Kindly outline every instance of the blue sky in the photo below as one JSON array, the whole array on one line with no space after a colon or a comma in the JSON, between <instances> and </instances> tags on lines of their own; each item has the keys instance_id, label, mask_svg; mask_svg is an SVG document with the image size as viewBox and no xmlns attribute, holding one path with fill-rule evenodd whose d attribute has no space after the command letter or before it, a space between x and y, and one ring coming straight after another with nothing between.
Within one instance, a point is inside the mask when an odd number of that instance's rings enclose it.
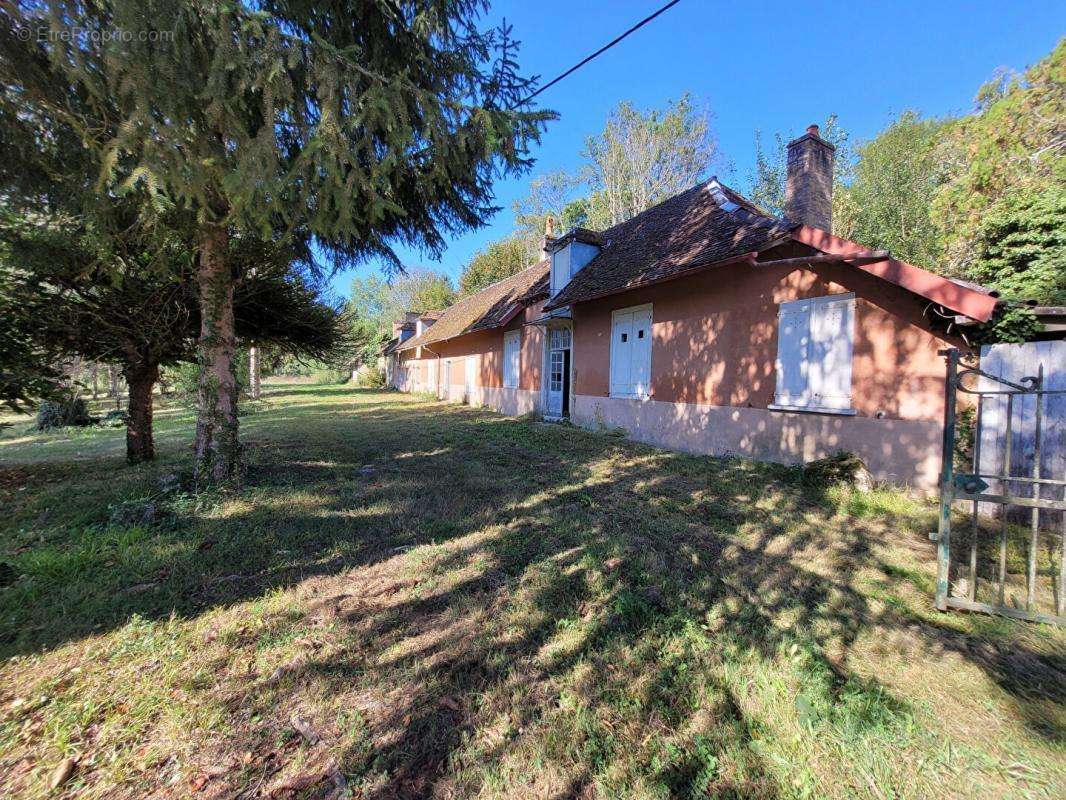
<instances>
[{"instance_id":1,"label":"blue sky","mask_svg":"<svg viewBox=\"0 0 1066 800\"><path fill-rule=\"evenodd\" d=\"M871 138L902 110L915 109L927 116L969 111L977 89L1000 67L1023 68L1049 52L1066 30L1066 6L1061 2L845 2L748 2L705 0L684 0L537 99L561 115L545 132L531 173L496 184L498 212L488 226L453 239L438 261L416 250L397 249L405 265L440 270L456 278L476 250L514 230L511 202L526 195L530 179L540 173L579 167L584 138L601 130L609 112L620 100L633 100L639 107L660 106L688 91L710 107L721 153L734 169L730 180L741 189L753 163L753 131L795 133L834 112L855 141ZM548 81L665 3L661 0L495 0L488 19L494 23L505 17L522 43L519 60L524 71ZM333 291L346 296L353 276L381 270L376 261L333 277Z\"/></svg>"}]
</instances>

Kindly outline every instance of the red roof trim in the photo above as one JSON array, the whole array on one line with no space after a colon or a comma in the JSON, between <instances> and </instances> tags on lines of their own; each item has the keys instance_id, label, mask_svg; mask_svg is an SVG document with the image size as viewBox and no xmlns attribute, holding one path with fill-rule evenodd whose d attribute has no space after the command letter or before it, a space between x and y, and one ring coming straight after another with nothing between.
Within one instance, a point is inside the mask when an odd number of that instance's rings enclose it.
<instances>
[{"instance_id":1,"label":"red roof trim","mask_svg":"<svg viewBox=\"0 0 1066 800\"><path fill-rule=\"evenodd\" d=\"M985 322L991 318L997 302L996 298L960 285L948 279L903 261L889 258L869 263L852 263L854 267L867 272L980 322ZM872 251L855 242L837 237L823 230L802 224L793 230L791 236L796 241L830 254L858 256L869 255Z\"/></svg>"}]
</instances>

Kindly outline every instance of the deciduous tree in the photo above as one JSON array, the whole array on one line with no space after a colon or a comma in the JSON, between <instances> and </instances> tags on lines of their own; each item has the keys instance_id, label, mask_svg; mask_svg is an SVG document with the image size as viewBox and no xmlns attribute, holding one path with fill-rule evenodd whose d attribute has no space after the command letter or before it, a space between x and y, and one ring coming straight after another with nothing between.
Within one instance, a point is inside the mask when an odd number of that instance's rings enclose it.
<instances>
[{"instance_id":1,"label":"deciduous tree","mask_svg":"<svg viewBox=\"0 0 1066 800\"><path fill-rule=\"evenodd\" d=\"M359 340L363 343L359 362L369 365L375 362L383 345L392 337L392 323L401 319L408 310L420 312L445 309L456 301L456 293L448 276L431 270L409 268L402 273L393 275L390 280L378 275L359 276L352 281L347 307L351 314Z\"/></svg>"},{"instance_id":2,"label":"deciduous tree","mask_svg":"<svg viewBox=\"0 0 1066 800\"><path fill-rule=\"evenodd\" d=\"M511 276L531 266L535 262L530 257L528 247L521 237L509 237L490 244L476 254L461 274L459 282L461 296L468 296L496 282Z\"/></svg>"},{"instance_id":3,"label":"deciduous tree","mask_svg":"<svg viewBox=\"0 0 1066 800\"><path fill-rule=\"evenodd\" d=\"M870 247L889 250L896 257L924 266L938 265L942 251L942 238L930 212L934 198L946 176L934 153L945 121L921 118L913 111L903 113L876 137L860 147L851 185L837 185L833 195L850 208L850 217L839 224L834 218L834 229L839 235L859 241Z\"/></svg>"},{"instance_id":4,"label":"deciduous tree","mask_svg":"<svg viewBox=\"0 0 1066 800\"><path fill-rule=\"evenodd\" d=\"M631 102L623 102L610 114L603 132L587 140L584 155L589 165L589 183L591 190L587 215L590 227L603 229L629 219L647 208L695 185L705 174L717 154L717 143L711 128L710 114L687 94L662 109L639 110Z\"/></svg>"}]
</instances>

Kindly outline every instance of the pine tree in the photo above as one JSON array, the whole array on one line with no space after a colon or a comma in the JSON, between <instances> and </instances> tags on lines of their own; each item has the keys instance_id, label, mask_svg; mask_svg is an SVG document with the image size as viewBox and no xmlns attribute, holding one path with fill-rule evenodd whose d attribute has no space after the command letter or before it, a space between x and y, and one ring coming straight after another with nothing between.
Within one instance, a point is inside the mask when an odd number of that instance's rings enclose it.
<instances>
[{"instance_id":1,"label":"pine tree","mask_svg":"<svg viewBox=\"0 0 1066 800\"><path fill-rule=\"evenodd\" d=\"M170 229L168 237L136 240L137 228L133 225L124 243L128 255L119 268L96 252L96 233L70 221L37 215L30 220L5 212L0 215L0 310L11 305L21 326L21 339L31 352L50 354L52 361L79 357L120 365L128 390L127 459L132 464L153 460L153 389L160 376L160 367L196 359L196 344L201 325L189 231L178 228ZM361 344L352 336L352 318L322 301L313 287L298 274L299 254L280 244L236 237L230 241L229 262L245 276L234 293L235 332L243 341L268 346L276 353L316 359L347 358ZM10 366L6 353L0 353L0 365L6 371Z\"/></svg>"},{"instance_id":2,"label":"pine tree","mask_svg":"<svg viewBox=\"0 0 1066 800\"><path fill-rule=\"evenodd\" d=\"M197 281L202 324L199 340L201 373L196 443L197 473L201 482L236 483L240 475L233 300L236 283L227 252L233 236L300 231L314 238L335 268L376 254L397 262L390 243L416 244L439 253L446 235L482 224L492 210L491 184L495 176L529 167L528 149L552 114L527 110L523 102L533 84L519 74L508 29L483 31L477 23L485 5L478 0L368 0L331 4L299 2L217 3L206 0L57 0L46 3L20 3L2 14L8 28L47 29L50 35L19 38L15 30L2 31L2 72L8 94L22 103L40 103L74 130L99 167L98 204L119 193L138 192L145 196L145 213L189 212L197 222Z\"/></svg>"}]
</instances>

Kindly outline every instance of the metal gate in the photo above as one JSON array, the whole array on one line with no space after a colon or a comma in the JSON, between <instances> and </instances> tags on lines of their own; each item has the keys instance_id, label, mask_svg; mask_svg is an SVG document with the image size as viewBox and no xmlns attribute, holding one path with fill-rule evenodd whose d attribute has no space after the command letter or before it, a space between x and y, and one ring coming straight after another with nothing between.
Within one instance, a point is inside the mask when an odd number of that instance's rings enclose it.
<instances>
[{"instance_id":1,"label":"metal gate","mask_svg":"<svg viewBox=\"0 0 1066 800\"><path fill-rule=\"evenodd\" d=\"M941 610L956 608L1066 626L1066 474L1042 475L1042 453L1046 431L1044 416L1048 396L1066 394L1066 390L1047 390L1042 364L1036 375L1013 382L964 363L957 349L940 351L947 358L947 371L938 532L932 535L938 544L936 607ZM981 469L982 418L992 403L1006 409L1002 465L995 473ZM1026 459L1013 458L1015 411L1023 403L1032 406L1032 437L1025 437ZM972 415L961 418L957 406L961 394L974 400ZM1018 469L1018 461L1032 463L1027 470Z\"/></svg>"}]
</instances>

